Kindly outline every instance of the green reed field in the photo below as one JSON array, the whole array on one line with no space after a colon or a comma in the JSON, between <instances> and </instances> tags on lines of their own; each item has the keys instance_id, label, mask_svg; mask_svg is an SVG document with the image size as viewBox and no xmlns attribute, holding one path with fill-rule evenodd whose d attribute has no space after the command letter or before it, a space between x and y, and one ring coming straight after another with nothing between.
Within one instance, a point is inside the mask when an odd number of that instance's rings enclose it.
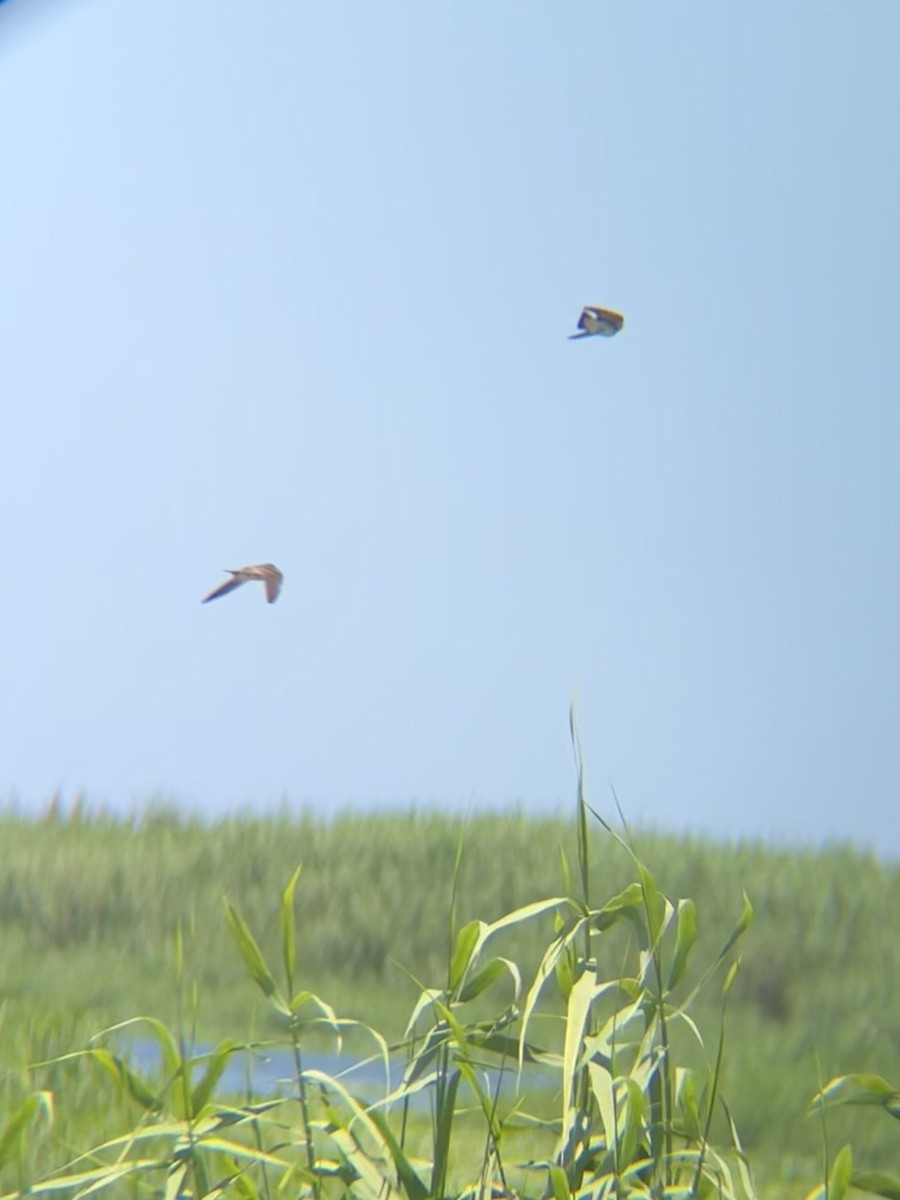
<instances>
[{"instance_id":1,"label":"green reed field","mask_svg":"<svg viewBox=\"0 0 900 1200\"><path fill-rule=\"evenodd\" d=\"M92 1033L137 1015L157 1016L175 1030L191 1025L206 1042L227 1035L241 1042L277 1035L280 1021L250 977L223 912L223 895L239 911L268 961L280 961L282 892L300 863L295 902L298 985L325 998L341 1016L368 1022L390 1039L399 1039L421 987L446 987L454 933L474 918L489 922L542 898L572 894L577 882L577 822L507 812L473 816L466 822L429 810L320 820L308 813L229 817L211 823L162 809L125 819L56 804L34 820L8 810L0 819L0 1105L0 1122L31 1091L53 1092L53 1114L38 1112L30 1141L0 1172L0 1194L121 1128L121 1098L91 1065L79 1060L34 1069L33 1065L85 1048ZM819 1086L839 1074L871 1071L900 1082L900 944L895 931L900 902L900 867L848 848L785 851L755 844L733 846L637 831L631 843L665 897L693 899L698 917L697 957L711 962L740 916L746 891L755 915L735 954L742 961L729 996L721 1085L763 1195L803 1195L822 1178L823 1125L806 1111ZM898 1158L900 1131L886 1114L828 1113L828 1144L851 1140L858 1159L887 1165ZM593 821L589 827L589 889L598 906L635 881L635 864L611 835ZM549 920L510 927L500 952L532 976L554 928ZM723 1009L721 987L700 993L691 1014L715 1048ZM595 966L600 977L618 978L629 947L625 934L600 939Z\"/></svg>"}]
</instances>

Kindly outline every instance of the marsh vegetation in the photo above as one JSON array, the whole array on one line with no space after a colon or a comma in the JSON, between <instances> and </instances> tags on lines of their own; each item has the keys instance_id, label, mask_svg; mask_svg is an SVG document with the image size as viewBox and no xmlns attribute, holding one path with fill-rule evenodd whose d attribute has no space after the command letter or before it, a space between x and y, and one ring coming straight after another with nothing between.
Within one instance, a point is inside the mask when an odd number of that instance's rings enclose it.
<instances>
[{"instance_id":1,"label":"marsh vegetation","mask_svg":"<svg viewBox=\"0 0 900 1200\"><path fill-rule=\"evenodd\" d=\"M835 1147L851 1141L857 1162L888 1163L898 1143L889 1118L866 1107L821 1121L807 1115L812 1096L832 1077L866 1071L900 1079L900 953L891 926L900 898L900 869L849 848L786 851L760 845L727 846L639 831L625 847L581 807L574 822L506 812L459 820L433 811L319 820L311 814L233 817L208 823L164 809L130 820L55 804L36 820L9 811L0 820L0 971L3 982L2 1053L5 1142L0 1142L2 1192L74 1192L101 1182L116 1195L232 1195L404 1195L409 1200L501 1186L522 1195L633 1194L803 1195L834 1169ZM303 1067L303 1055L339 1044L353 1055L401 1063L405 1085L385 1084L391 1104L369 1111L353 1097L352 1084ZM295 1067L287 1096L222 1096L219 1084L236 1046L251 1043L288 1051ZM127 1041L137 1036L157 1044L162 1068L152 1077L127 1067ZM185 1061L201 1042L218 1048L194 1068ZM514 1084L495 1094L498 1072Z\"/></svg>"}]
</instances>

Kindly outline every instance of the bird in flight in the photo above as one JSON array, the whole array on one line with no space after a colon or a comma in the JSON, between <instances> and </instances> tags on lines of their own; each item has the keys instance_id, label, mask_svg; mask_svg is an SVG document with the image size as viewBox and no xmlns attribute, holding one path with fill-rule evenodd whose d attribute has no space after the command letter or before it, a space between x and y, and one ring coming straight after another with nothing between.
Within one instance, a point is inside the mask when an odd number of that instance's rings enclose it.
<instances>
[{"instance_id":1,"label":"bird in flight","mask_svg":"<svg viewBox=\"0 0 900 1200\"><path fill-rule=\"evenodd\" d=\"M569 336L569 340L593 336L612 337L620 331L624 324L624 317L617 312L593 306L585 306L578 321L578 328L581 332Z\"/></svg>"},{"instance_id":2,"label":"bird in flight","mask_svg":"<svg viewBox=\"0 0 900 1200\"><path fill-rule=\"evenodd\" d=\"M283 576L280 570L270 563L242 567L235 570L227 569L231 578L217 587L204 597L201 602L205 603L227 594L248 581L258 580L264 583L267 602L271 604L277 599L283 580Z\"/></svg>"}]
</instances>

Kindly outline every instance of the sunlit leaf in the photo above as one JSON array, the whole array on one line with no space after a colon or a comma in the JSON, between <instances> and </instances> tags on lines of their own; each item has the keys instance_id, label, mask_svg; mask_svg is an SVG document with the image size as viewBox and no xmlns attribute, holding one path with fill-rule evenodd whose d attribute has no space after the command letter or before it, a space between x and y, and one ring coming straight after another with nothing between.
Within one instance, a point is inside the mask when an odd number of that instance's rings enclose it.
<instances>
[{"instance_id":1,"label":"sunlit leaf","mask_svg":"<svg viewBox=\"0 0 900 1200\"><path fill-rule=\"evenodd\" d=\"M867 1106L882 1107L896 1118L900 1118L900 1095L884 1077L873 1074L859 1073L838 1077L830 1081L814 1099L810 1107L812 1109L825 1105L834 1107L841 1106Z\"/></svg>"},{"instance_id":2,"label":"sunlit leaf","mask_svg":"<svg viewBox=\"0 0 900 1200\"><path fill-rule=\"evenodd\" d=\"M427 1200L429 1191L395 1137L383 1115L377 1112L371 1112L370 1116L380 1132L391 1153L401 1186L406 1194L408 1200Z\"/></svg>"},{"instance_id":3,"label":"sunlit leaf","mask_svg":"<svg viewBox=\"0 0 900 1200\"><path fill-rule=\"evenodd\" d=\"M689 899L680 899L677 906L675 946L669 971L667 988L672 989L680 980L685 970L690 953L696 942L698 931L697 911L694 902Z\"/></svg>"},{"instance_id":4,"label":"sunlit leaf","mask_svg":"<svg viewBox=\"0 0 900 1200\"><path fill-rule=\"evenodd\" d=\"M517 996L521 988L521 977L515 964L506 959L496 958L491 960L469 978L459 992L457 997L460 1003L467 1003L487 990L502 978L509 977L513 980L514 988L514 994Z\"/></svg>"},{"instance_id":5,"label":"sunlit leaf","mask_svg":"<svg viewBox=\"0 0 900 1200\"><path fill-rule=\"evenodd\" d=\"M282 950L286 981L286 988L288 995L293 991L296 960L295 903L295 893L302 867L301 863L296 868L282 894L281 910L282 924Z\"/></svg>"},{"instance_id":6,"label":"sunlit leaf","mask_svg":"<svg viewBox=\"0 0 900 1200\"><path fill-rule=\"evenodd\" d=\"M828 1191L829 1200L844 1200L851 1181L852 1169L852 1152L849 1145L844 1145L835 1158L830 1175Z\"/></svg>"},{"instance_id":7,"label":"sunlit leaf","mask_svg":"<svg viewBox=\"0 0 900 1200\"><path fill-rule=\"evenodd\" d=\"M172 1165L167 1174L166 1186L164 1194L164 1200L178 1200L184 1180L188 1170L188 1164L185 1162L180 1162Z\"/></svg>"},{"instance_id":8,"label":"sunlit leaf","mask_svg":"<svg viewBox=\"0 0 900 1200\"><path fill-rule=\"evenodd\" d=\"M549 1169L549 1175L552 1192L554 1200L571 1200L571 1195L565 1171L558 1166L551 1166Z\"/></svg>"},{"instance_id":9,"label":"sunlit leaf","mask_svg":"<svg viewBox=\"0 0 900 1200\"><path fill-rule=\"evenodd\" d=\"M717 957L718 962L730 951L733 946L752 924L754 913L753 907L746 892L742 892L743 904L741 915L725 942Z\"/></svg>"},{"instance_id":10,"label":"sunlit leaf","mask_svg":"<svg viewBox=\"0 0 900 1200\"><path fill-rule=\"evenodd\" d=\"M482 930L485 926L479 920L472 920L460 930L456 940L456 945L450 962L449 989L451 994L455 994L469 967Z\"/></svg>"},{"instance_id":11,"label":"sunlit leaf","mask_svg":"<svg viewBox=\"0 0 900 1200\"><path fill-rule=\"evenodd\" d=\"M226 918L244 964L251 976L266 996L270 998L275 994L276 988L275 981L255 940L246 923L234 905L226 901L225 906Z\"/></svg>"},{"instance_id":12,"label":"sunlit leaf","mask_svg":"<svg viewBox=\"0 0 900 1200\"><path fill-rule=\"evenodd\" d=\"M155 1089L128 1066L120 1057L113 1054L104 1048L95 1048L89 1052L91 1057L119 1086L123 1087L135 1102L145 1109L152 1112L159 1111L163 1108L163 1101Z\"/></svg>"},{"instance_id":13,"label":"sunlit leaf","mask_svg":"<svg viewBox=\"0 0 900 1200\"><path fill-rule=\"evenodd\" d=\"M224 1072L232 1055L241 1047L231 1039L223 1039L207 1061L200 1079L194 1088L191 1095L191 1112L194 1116L200 1114L208 1102Z\"/></svg>"}]
</instances>

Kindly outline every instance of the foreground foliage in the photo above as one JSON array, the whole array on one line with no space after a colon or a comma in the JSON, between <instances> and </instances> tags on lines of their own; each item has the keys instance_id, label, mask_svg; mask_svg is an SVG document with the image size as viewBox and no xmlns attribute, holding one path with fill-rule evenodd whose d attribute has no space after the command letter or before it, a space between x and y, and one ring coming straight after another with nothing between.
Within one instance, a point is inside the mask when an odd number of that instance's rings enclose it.
<instances>
[{"instance_id":1,"label":"foreground foliage","mask_svg":"<svg viewBox=\"0 0 900 1200\"><path fill-rule=\"evenodd\" d=\"M413 847L422 836L443 848L443 868L454 884L449 914L437 912L434 863L404 895L404 919L427 943L419 957L406 946L404 960L428 985L409 981L411 1017L398 1028L396 984L389 1027L382 1034L361 1017L373 978L371 940L382 955L390 928L372 920L382 893L367 892L368 907L332 885L328 908L340 908L341 934L325 955L317 933L323 862L313 854L273 906L261 897L270 875L254 871L255 846L212 875L229 880L225 919L203 910L200 895L165 897L178 932L175 980L166 972L170 1014L117 1023L89 1042L91 1010L62 1028L32 1019L27 1055L16 1057L18 995L8 992L0 1118L0 1186L9 1195L106 1195L373 1196L524 1195L755 1196L749 1164L748 1123L748 1095L763 1078L769 1132L782 1133L803 1110L784 1101L792 1078L784 1047L797 1000L782 924L776 922L782 969L761 973L751 944L739 974L733 950L750 922L750 902L734 912L740 870L730 871L731 925L723 923L722 894L700 922L694 900L669 900L640 856L593 820L579 784L578 820L563 843L563 891L537 902L533 860L547 868L549 823L506 822L519 870L506 872L496 844L474 822L461 847L445 840L451 823L428 819L405 826ZM791 955L818 986L820 1010L832 1013L845 980L812 954L823 903L835 953L847 963L888 930L864 924L867 888L896 879L889 870L846 854L854 884L792 858L795 908L812 916ZM222 1080L244 1047L228 1037L201 1055L198 994L226 981L246 1030L246 992L232 985L231 962L248 972L270 1011L256 1053L287 1046L293 1065L291 1087L276 1094L235 1096ZM12 852L0 888L7 929L36 922L66 951L117 944L120 917L101 904L102 870L84 872L70 899L68 922L52 896L58 875L23 891L30 864ZM889 1197L900 1191L865 1138L872 1121L842 1126L859 1150L829 1156L828 1128L806 1122L823 1162L805 1177L826 1179L832 1199L854 1184ZM896 1096L885 1081L857 1075L822 1087L813 1111L822 1117L839 1104L858 1111L864 1100L896 1116ZM382 1066L383 1084L376 1099L343 1074L320 1070L311 1055L326 1039ZM891 958L880 958L883 1008L870 993L857 1014L888 1039L894 991ZM131 877L127 848L118 864L118 894L141 936L149 918L136 904L153 872ZM50 814L47 828L120 840L120 824ZM786 886L772 854L760 906L770 925ZM323 961L353 1001L347 1018L322 998ZM191 840L168 814L154 832L176 861ZM160 1072L137 1066L126 1050L130 1037L153 1040L159 1051ZM705 860L687 844L676 867L702 885ZM748 1022L746 975L757 1012L769 1013L768 1027ZM401 875L408 857L381 853L380 867ZM770 1195L783 1195L792 1178L784 1160ZM206 828L204 852L209 860L221 844ZM154 940L142 948L159 975ZM487 875L494 890L485 901L477 885ZM300 967L296 958L296 914L300 914ZM227 956L218 942L220 929L232 943ZM731 1033L724 1058L726 1005ZM850 987L873 986L857 974ZM505 891L518 903L501 907Z\"/></svg>"},{"instance_id":2,"label":"foreground foliage","mask_svg":"<svg viewBox=\"0 0 900 1200\"><path fill-rule=\"evenodd\" d=\"M303 1065L304 1041L310 1031L326 1028L339 1040L346 1025L324 1000L299 986L295 946L295 892L300 874L296 870L281 898L279 981L239 909L226 902L226 919L246 969L284 1026L295 1064L294 1095L234 1102L216 1095L217 1084L237 1044L224 1040L196 1071L180 1040L158 1019L138 1019L159 1045L163 1066L161 1081L141 1076L111 1047L122 1026L107 1030L106 1043L83 1052L126 1091L143 1114L133 1128L73 1158L63 1170L29 1185L29 1196L70 1189L84 1195L139 1179L166 1197L224 1195L398 1196L411 1200L458 1195L552 1194L558 1200L586 1194L629 1196L681 1195L756 1196L736 1131L725 1107L727 1139L721 1148L710 1137L717 1106L723 1039L708 1050L688 1011L695 994L712 980L751 921L749 900L713 963L690 985L687 971L697 939L697 913L691 900L667 901L641 860L632 860L637 879L597 907L590 902L586 803L579 795L577 871L581 892L533 902L489 923L474 919L456 930L444 986L421 988L401 1045L392 1047L374 1030L367 1031L385 1068L386 1092L378 1101L361 1101L343 1080ZM519 965L498 952L508 931L552 918L552 933L527 988ZM454 1135L469 1106L475 1113L483 1148L475 1176L461 1179L456 1169ZM409 1111L418 1096L428 1098L432 1133L426 1156L411 1153L407 1138ZM597 945L619 934L624 971L614 979L598 971ZM541 998L547 988L556 988L565 1007L540 1036ZM701 1066L680 1065L676 1056L676 1027L697 1044ZM37 1099L29 1096L6 1140L10 1148L37 1114ZM533 1152L523 1161L506 1153L513 1131L527 1131ZM529 1095L550 1090L558 1111L550 1117L529 1110ZM406 1061L397 1085L391 1083L390 1058L400 1050ZM726 996L737 968L733 963L719 986ZM494 996L488 1020L474 1013ZM527 1087L531 1070L541 1071L537 1087Z\"/></svg>"}]
</instances>

